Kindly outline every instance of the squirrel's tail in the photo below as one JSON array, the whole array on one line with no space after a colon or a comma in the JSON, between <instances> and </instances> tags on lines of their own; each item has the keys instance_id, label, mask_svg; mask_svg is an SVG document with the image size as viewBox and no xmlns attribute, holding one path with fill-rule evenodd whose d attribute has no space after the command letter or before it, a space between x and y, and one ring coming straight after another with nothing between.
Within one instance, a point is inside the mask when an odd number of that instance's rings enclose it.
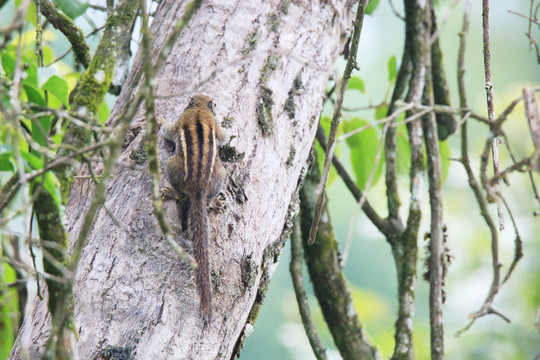
<instances>
[{"instance_id":1,"label":"squirrel's tail","mask_svg":"<svg viewBox=\"0 0 540 360\"><path fill-rule=\"evenodd\" d=\"M204 192L197 192L190 200L189 213L189 227L191 231L194 253L198 266L195 272L196 282L200 298L200 309L206 324L211 318L211 290L209 272L208 249L208 219L206 199Z\"/></svg>"}]
</instances>

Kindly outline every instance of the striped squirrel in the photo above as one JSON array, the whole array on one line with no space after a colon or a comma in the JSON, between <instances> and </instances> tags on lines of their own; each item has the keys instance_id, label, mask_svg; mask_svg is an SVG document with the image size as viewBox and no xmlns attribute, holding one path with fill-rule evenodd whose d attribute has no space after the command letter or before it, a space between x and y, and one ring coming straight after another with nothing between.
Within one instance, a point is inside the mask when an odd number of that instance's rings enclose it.
<instances>
[{"instance_id":1,"label":"striped squirrel","mask_svg":"<svg viewBox=\"0 0 540 360\"><path fill-rule=\"evenodd\" d=\"M206 324L211 318L211 285L209 271L208 248L208 204L220 193L227 173L218 155L218 146L226 142L227 134L217 123L214 111L214 103L210 97L202 95L196 95L191 98L188 106L177 121L165 124L160 128L164 137L175 143L175 152L166 162L167 175L172 188L163 188L162 195L166 198L174 198L179 199L183 195L189 199L188 225L194 250L194 255L198 265L195 271L196 282L200 298L200 309Z\"/></svg>"}]
</instances>

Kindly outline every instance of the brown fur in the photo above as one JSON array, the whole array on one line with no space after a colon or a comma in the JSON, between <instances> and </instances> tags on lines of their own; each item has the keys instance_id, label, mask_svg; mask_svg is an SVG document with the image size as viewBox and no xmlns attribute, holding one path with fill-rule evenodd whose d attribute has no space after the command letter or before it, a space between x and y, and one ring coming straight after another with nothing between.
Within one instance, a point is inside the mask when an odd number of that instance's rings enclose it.
<instances>
[{"instance_id":1,"label":"brown fur","mask_svg":"<svg viewBox=\"0 0 540 360\"><path fill-rule=\"evenodd\" d=\"M213 104L212 99L203 95L195 95L190 101L190 105L176 122L164 125L162 131L165 137L175 142L176 147L175 154L167 160L167 172L170 184L176 192L185 194L190 200L188 224L192 239L195 258L198 264L195 275L200 297L200 308L205 322L210 321L211 311L211 285L209 272L208 247L208 202L217 196L221 190L226 175L225 170L219 158L217 146L225 141L225 131L219 127L212 110Z\"/></svg>"}]
</instances>

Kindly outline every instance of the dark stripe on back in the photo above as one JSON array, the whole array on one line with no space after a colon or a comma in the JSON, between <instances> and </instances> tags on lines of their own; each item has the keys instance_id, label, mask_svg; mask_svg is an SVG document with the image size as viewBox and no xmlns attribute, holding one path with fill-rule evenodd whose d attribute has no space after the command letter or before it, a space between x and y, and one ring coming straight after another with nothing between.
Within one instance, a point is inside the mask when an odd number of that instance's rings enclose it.
<instances>
[{"instance_id":1,"label":"dark stripe on back","mask_svg":"<svg viewBox=\"0 0 540 360\"><path fill-rule=\"evenodd\" d=\"M210 127L208 136L209 144L208 149L209 147L208 154L207 167L207 171L208 180L209 182L212 177L212 173L213 169L212 170L214 155L215 157L215 139L214 132L212 128L211 129Z\"/></svg>"},{"instance_id":2,"label":"dark stripe on back","mask_svg":"<svg viewBox=\"0 0 540 360\"><path fill-rule=\"evenodd\" d=\"M185 126L182 130L183 131L186 145L186 154L184 154L185 161L187 162L187 172L186 177L189 178L192 176L193 168L193 150L192 152L193 144L193 138L190 130L189 127Z\"/></svg>"},{"instance_id":3,"label":"dark stripe on back","mask_svg":"<svg viewBox=\"0 0 540 360\"><path fill-rule=\"evenodd\" d=\"M199 158L198 156L198 161L197 178L202 180L203 178L207 176L207 173L202 173L200 172L204 170L203 169L204 147L205 143L204 135L204 131L202 123L199 121L196 122L196 131L197 135L199 152L198 151Z\"/></svg>"}]
</instances>

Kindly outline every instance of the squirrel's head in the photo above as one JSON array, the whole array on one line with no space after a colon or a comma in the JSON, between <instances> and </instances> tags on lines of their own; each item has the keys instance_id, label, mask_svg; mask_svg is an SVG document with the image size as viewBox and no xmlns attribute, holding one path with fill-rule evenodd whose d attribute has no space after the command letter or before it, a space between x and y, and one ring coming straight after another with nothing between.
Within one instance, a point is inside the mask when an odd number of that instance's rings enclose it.
<instances>
[{"instance_id":1,"label":"squirrel's head","mask_svg":"<svg viewBox=\"0 0 540 360\"><path fill-rule=\"evenodd\" d=\"M193 109L197 108L202 109L207 109L211 111L211 112L215 114L214 111L215 105L213 101L210 97L203 95L194 95L190 100L190 101L186 109Z\"/></svg>"}]
</instances>

